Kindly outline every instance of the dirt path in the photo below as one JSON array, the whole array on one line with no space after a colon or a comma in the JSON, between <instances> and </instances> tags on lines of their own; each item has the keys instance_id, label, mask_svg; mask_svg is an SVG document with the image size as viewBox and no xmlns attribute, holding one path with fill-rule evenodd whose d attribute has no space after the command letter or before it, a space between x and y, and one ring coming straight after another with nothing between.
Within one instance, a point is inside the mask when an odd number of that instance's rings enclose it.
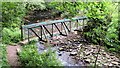
<instances>
[{"instance_id":1,"label":"dirt path","mask_svg":"<svg viewBox=\"0 0 120 68\"><path fill-rule=\"evenodd\" d=\"M15 68L15 66L20 66L20 64L18 60L17 52L17 48L20 48L20 45L16 45L16 46L9 45L8 47L7 45L7 56L8 64L9 62L10 66L14 66L11 68Z\"/></svg>"}]
</instances>

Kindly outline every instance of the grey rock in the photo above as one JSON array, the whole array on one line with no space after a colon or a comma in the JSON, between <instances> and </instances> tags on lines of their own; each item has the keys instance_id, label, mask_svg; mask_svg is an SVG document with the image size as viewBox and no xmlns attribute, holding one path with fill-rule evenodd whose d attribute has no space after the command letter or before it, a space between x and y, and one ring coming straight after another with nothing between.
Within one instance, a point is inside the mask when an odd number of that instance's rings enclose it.
<instances>
[{"instance_id":1,"label":"grey rock","mask_svg":"<svg viewBox=\"0 0 120 68\"><path fill-rule=\"evenodd\" d=\"M113 61L112 64L118 65L119 63L115 61Z\"/></svg>"},{"instance_id":2,"label":"grey rock","mask_svg":"<svg viewBox=\"0 0 120 68\"><path fill-rule=\"evenodd\" d=\"M70 56L74 56L77 55L77 52L72 52L71 51Z\"/></svg>"},{"instance_id":3,"label":"grey rock","mask_svg":"<svg viewBox=\"0 0 120 68\"><path fill-rule=\"evenodd\" d=\"M43 44L39 43L35 44L37 45L39 50L45 50L45 46Z\"/></svg>"},{"instance_id":4,"label":"grey rock","mask_svg":"<svg viewBox=\"0 0 120 68\"><path fill-rule=\"evenodd\" d=\"M64 51L64 48L60 47L62 48L58 48L60 52L61 51Z\"/></svg>"},{"instance_id":5,"label":"grey rock","mask_svg":"<svg viewBox=\"0 0 120 68\"><path fill-rule=\"evenodd\" d=\"M86 64L87 63L90 63L91 60L89 59L85 59Z\"/></svg>"},{"instance_id":6,"label":"grey rock","mask_svg":"<svg viewBox=\"0 0 120 68\"><path fill-rule=\"evenodd\" d=\"M111 63L107 66L113 66L113 64Z\"/></svg>"}]
</instances>

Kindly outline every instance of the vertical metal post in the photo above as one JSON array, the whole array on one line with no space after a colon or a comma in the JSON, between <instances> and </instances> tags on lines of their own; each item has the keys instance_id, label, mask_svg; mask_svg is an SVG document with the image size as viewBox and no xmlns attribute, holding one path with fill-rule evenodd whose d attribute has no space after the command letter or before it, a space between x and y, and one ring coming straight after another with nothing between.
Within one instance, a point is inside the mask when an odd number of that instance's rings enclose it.
<instances>
[{"instance_id":1,"label":"vertical metal post","mask_svg":"<svg viewBox=\"0 0 120 68\"><path fill-rule=\"evenodd\" d=\"M29 35L29 27L28 30L28 44L30 42Z\"/></svg>"},{"instance_id":2,"label":"vertical metal post","mask_svg":"<svg viewBox=\"0 0 120 68\"><path fill-rule=\"evenodd\" d=\"M48 33L52 38L52 35L47 28L43 25L44 28Z\"/></svg>"},{"instance_id":3,"label":"vertical metal post","mask_svg":"<svg viewBox=\"0 0 120 68\"><path fill-rule=\"evenodd\" d=\"M70 32L71 30L71 20L70 22Z\"/></svg>"},{"instance_id":4,"label":"vertical metal post","mask_svg":"<svg viewBox=\"0 0 120 68\"><path fill-rule=\"evenodd\" d=\"M22 24L22 20L21 23L21 27L20 25L21 33L21 41L23 41L23 31Z\"/></svg>"},{"instance_id":5,"label":"vertical metal post","mask_svg":"<svg viewBox=\"0 0 120 68\"><path fill-rule=\"evenodd\" d=\"M70 31L66 24L65 23L64 21L63 23L65 27L64 28L66 27L68 31L69 33Z\"/></svg>"},{"instance_id":6,"label":"vertical metal post","mask_svg":"<svg viewBox=\"0 0 120 68\"><path fill-rule=\"evenodd\" d=\"M78 29L78 19L77 21L77 31Z\"/></svg>"},{"instance_id":7,"label":"vertical metal post","mask_svg":"<svg viewBox=\"0 0 120 68\"><path fill-rule=\"evenodd\" d=\"M67 34L64 24L63 26L64 21L63 24L62 22L63 28L66 34L67 36Z\"/></svg>"},{"instance_id":8,"label":"vertical metal post","mask_svg":"<svg viewBox=\"0 0 120 68\"><path fill-rule=\"evenodd\" d=\"M61 23L61 30L62 32L62 27L63 25L61 21Z\"/></svg>"},{"instance_id":9,"label":"vertical metal post","mask_svg":"<svg viewBox=\"0 0 120 68\"><path fill-rule=\"evenodd\" d=\"M42 39L42 25L41 27L41 41Z\"/></svg>"},{"instance_id":10,"label":"vertical metal post","mask_svg":"<svg viewBox=\"0 0 120 68\"><path fill-rule=\"evenodd\" d=\"M53 36L53 23L52 25L52 38Z\"/></svg>"},{"instance_id":11,"label":"vertical metal post","mask_svg":"<svg viewBox=\"0 0 120 68\"><path fill-rule=\"evenodd\" d=\"M45 41L47 41L47 38L45 33L46 33L44 29L43 30L43 34L45 38Z\"/></svg>"},{"instance_id":12,"label":"vertical metal post","mask_svg":"<svg viewBox=\"0 0 120 68\"><path fill-rule=\"evenodd\" d=\"M62 35L62 33L55 23L54 24L55 26L61 35Z\"/></svg>"},{"instance_id":13,"label":"vertical metal post","mask_svg":"<svg viewBox=\"0 0 120 68\"><path fill-rule=\"evenodd\" d=\"M84 18L83 21L83 29L84 27L85 24L84 23Z\"/></svg>"}]
</instances>

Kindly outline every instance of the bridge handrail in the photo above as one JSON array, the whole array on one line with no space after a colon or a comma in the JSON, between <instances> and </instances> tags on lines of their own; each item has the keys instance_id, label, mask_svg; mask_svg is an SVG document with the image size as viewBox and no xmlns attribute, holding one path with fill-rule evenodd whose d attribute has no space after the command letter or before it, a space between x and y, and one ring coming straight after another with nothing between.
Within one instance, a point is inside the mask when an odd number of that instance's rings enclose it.
<instances>
[{"instance_id":1,"label":"bridge handrail","mask_svg":"<svg viewBox=\"0 0 120 68\"><path fill-rule=\"evenodd\" d=\"M56 23L67 22L74 20L83 20L88 18L85 16L83 17L76 17L71 19L73 20L69 19L56 20L45 22L36 23L28 25L22 25L22 28L33 28L44 25L48 25Z\"/></svg>"}]
</instances>

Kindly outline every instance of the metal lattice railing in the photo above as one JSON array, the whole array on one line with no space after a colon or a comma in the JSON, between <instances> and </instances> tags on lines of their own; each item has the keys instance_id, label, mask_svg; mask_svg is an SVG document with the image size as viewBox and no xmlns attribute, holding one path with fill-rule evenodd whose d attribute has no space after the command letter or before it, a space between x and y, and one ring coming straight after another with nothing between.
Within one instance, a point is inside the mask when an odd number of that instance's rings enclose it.
<instances>
[{"instance_id":1,"label":"metal lattice railing","mask_svg":"<svg viewBox=\"0 0 120 68\"><path fill-rule=\"evenodd\" d=\"M78 18L67 19L57 20L45 22L36 23L28 25L22 25L23 36L24 40L26 37L28 40L28 42L30 37L34 37L34 36L38 37L39 41L43 41L46 42L45 38L46 39L52 37L57 34L59 34L65 36L66 36L71 32L75 30L78 30L85 26L85 25L87 22L86 23L87 17L76 17Z\"/></svg>"}]
</instances>

